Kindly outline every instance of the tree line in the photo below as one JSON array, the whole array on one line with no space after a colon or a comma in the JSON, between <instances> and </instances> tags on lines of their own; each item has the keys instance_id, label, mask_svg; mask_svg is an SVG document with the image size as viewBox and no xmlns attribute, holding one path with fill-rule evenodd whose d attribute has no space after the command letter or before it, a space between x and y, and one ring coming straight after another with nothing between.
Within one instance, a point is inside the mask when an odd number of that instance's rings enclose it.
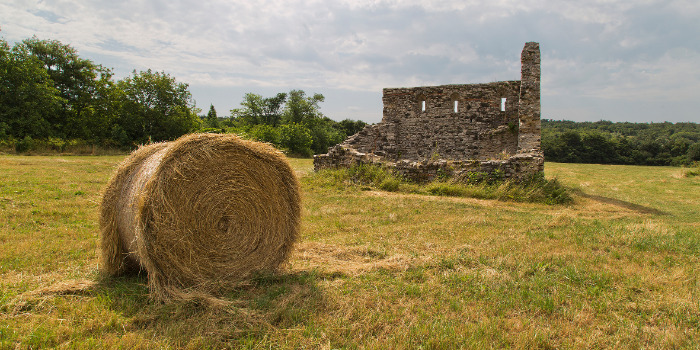
<instances>
[{"instance_id":1,"label":"tree line","mask_svg":"<svg viewBox=\"0 0 700 350\"><path fill-rule=\"evenodd\" d=\"M559 121L542 119L542 147L546 161L573 163L615 164L638 165L669 165L678 166L689 165L700 160L700 123L649 123L613 122L608 121L588 122Z\"/></svg>"},{"instance_id":2,"label":"tree line","mask_svg":"<svg viewBox=\"0 0 700 350\"><path fill-rule=\"evenodd\" d=\"M213 105L206 115L200 115L187 85L164 72L146 71L133 71L132 75L116 81L111 70L79 56L77 50L56 40L43 40L33 37L11 45L0 37L0 146L22 152L41 146L61 150L68 144L98 145L104 148L133 149L141 144L170 140L192 132L236 132L253 139L272 143L295 154L307 156L316 153L325 153L328 147L340 142L363 127L365 122L349 120L336 122L321 114L319 104L325 99L320 93L308 97L303 90L294 90L267 98L251 93L246 94L240 108L232 110L229 118L219 118Z\"/></svg>"},{"instance_id":3,"label":"tree line","mask_svg":"<svg viewBox=\"0 0 700 350\"><path fill-rule=\"evenodd\" d=\"M40 40L34 37L17 43L12 47L4 40L0 40L0 140L14 142L19 150L32 147L32 142L44 141L59 145L69 140L78 140L107 147L130 147L152 141L168 140L198 129L200 125L195 106L187 84L178 82L171 76L163 72L145 71L135 72L130 76L115 82L111 70L79 56L76 50L55 40Z\"/></svg>"},{"instance_id":4,"label":"tree line","mask_svg":"<svg viewBox=\"0 0 700 350\"><path fill-rule=\"evenodd\" d=\"M79 56L77 50L56 40L41 40L33 36L11 46L0 37L0 148L22 152L40 146L61 151L69 144L99 145L103 148L129 150L145 143L172 140L187 133L198 131L236 133L251 139L268 142L295 155L307 156L326 152L328 148L362 129L367 123L348 119L337 122L319 112L324 96L320 94L307 95L303 90L293 90L266 97L253 93L246 93L238 108L231 109L229 116L219 118L213 104L206 115L200 115L187 85L164 72L136 71L124 79L115 80L111 70ZM687 165L700 160L700 125L695 123L615 123L607 121L589 122L558 121L542 119L542 147L547 161L586 163L651 165Z\"/></svg>"}]
</instances>

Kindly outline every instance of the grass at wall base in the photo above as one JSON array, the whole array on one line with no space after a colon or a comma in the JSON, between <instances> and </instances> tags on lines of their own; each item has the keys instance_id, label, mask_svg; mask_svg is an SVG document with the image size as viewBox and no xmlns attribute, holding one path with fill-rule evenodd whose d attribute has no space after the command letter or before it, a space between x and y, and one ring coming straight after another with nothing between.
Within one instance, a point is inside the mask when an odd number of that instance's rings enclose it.
<instances>
[{"instance_id":1,"label":"grass at wall base","mask_svg":"<svg viewBox=\"0 0 700 350\"><path fill-rule=\"evenodd\" d=\"M573 200L569 192L556 178L546 179L543 173L535 174L519 180L505 180L501 173L470 173L463 182L445 177L423 184L407 181L389 169L378 165L358 164L349 168L333 169L325 169L311 176L315 186L332 186L336 188L341 188L349 186L364 190L374 189L391 192L407 193L485 199L493 199L505 201L542 203L549 204L568 204Z\"/></svg>"}]
</instances>

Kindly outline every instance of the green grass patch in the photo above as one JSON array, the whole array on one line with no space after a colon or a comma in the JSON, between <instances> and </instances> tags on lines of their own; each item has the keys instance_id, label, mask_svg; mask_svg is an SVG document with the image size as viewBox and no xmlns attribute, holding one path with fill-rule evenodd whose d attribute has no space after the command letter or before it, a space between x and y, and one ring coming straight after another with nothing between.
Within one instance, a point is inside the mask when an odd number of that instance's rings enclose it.
<instances>
[{"instance_id":1,"label":"green grass patch","mask_svg":"<svg viewBox=\"0 0 700 350\"><path fill-rule=\"evenodd\" d=\"M333 169L323 170L314 175L314 182L322 186L341 187L345 185L350 185L366 189L371 188L391 192L414 193L443 196L466 197L507 201L553 204L567 204L573 201L568 189L556 179L546 179L543 173L536 174L520 180L506 180L483 176L468 177L474 181L460 182L448 179L438 179L425 184L418 184L406 180L389 169L378 165L359 164L345 169Z\"/></svg>"}]
</instances>

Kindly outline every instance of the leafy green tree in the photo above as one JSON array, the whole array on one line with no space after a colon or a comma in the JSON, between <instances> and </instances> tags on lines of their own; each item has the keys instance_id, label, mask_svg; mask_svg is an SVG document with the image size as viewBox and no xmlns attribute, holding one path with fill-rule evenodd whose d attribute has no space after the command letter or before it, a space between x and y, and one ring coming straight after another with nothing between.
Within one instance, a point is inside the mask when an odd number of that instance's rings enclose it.
<instances>
[{"instance_id":1,"label":"leafy green tree","mask_svg":"<svg viewBox=\"0 0 700 350\"><path fill-rule=\"evenodd\" d=\"M303 90L291 90L289 93L288 99L283 112L283 123L288 124L296 123L301 124L322 116L319 109L319 103L324 101L325 99L323 95L318 93L308 97Z\"/></svg>"},{"instance_id":2,"label":"leafy green tree","mask_svg":"<svg viewBox=\"0 0 700 350\"><path fill-rule=\"evenodd\" d=\"M250 93L246 93L241 104L242 108L234 109L231 110L231 117L240 125L252 126L261 124L274 126L278 126L281 122L282 116L281 110L287 97L286 93L279 93L275 96L266 98L258 94Z\"/></svg>"},{"instance_id":3,"label":"leafy green tree","mask_svg":"<svg viewBox=\"0 0 700 350\"><path fill-rule=\"evenodd\" d=\"M61 99L61 107L58 112L52 113L48 121L52 126L57 136L65 138L79 138L96 141L106 136L106 129L94 130L92 118L105 118L105 115L96 115L102 111L94 106L98 104L105 105L106 101L97 101L109 94L105 91L112 87L111 71L86 59L80 58L75 49L56 40L40 40L35 36L16 45L17 51L27 59L33 57L39 60L42 64L54 86L59 92Z\"/></svg>"},{"instance_id":4,"label":"leafy green tree","mask_svg":"<svg viewBox=\"0 0 700 350\"><path fill-rule=\"evenodd\" d=\"M200 121L196 114L193 100L186 83L178 83L173 77L163 72L154 72L150 70L138 72L134 71L132 77L128 77L118 82L117 85L121 93L121 110L118 118L118 124L127 134L129 139L139 143L170 140L198 129L200 125Z\"/></svg>"},{"instance_id":5,"label":"leafy green tree","mask_svg":"<svg viewBox=\"0 0 700 350\"><path fill-rule=\"evenodd\" d=\"M273 126L277 127L280 123L282 118L282 114L281 110L287 98L287 93L278 93L276 96L263 99L263 111L262 120L264 124Z\"/></svg>"},{"instance_id":6,"label":"leafy green tree","mask_svg":"<svg viewBox=\"0 0 700 350\"><path fill-rule=\"evenodd\" d=\"M328 147L343 141L346 135L338 130L334 127L336 123L323 115L320 111L319 104L325 100L324 95L316 93L312 96L307 96L303 90L290 90L284 110L282 119L285 124L294 124L303 125L310 133L312 142L310 146L313 153L317 154L327 152Z\"/></svg>"},{"instance_id":7,"label":"leafy green tree","mask_svg":"<svg viewBox=\"0 0 700 350\"><path fill-rule=\"evenodd\" d=\"M82 124L86 130L81 132L85 140L96 143L100 142L107 146L112 146L111 143L116 141L118 145L126 145L113 137L113 128L118 125L118 120L123 104L123 93L119 88L117 83L110 79L106 81L106 76L101 76L101 82L97 84L91 103L88 107L83 110L84 120Z\"/></svg>"},{"instance_id":8,"label":"leafy green tree","mask_svg":"<svg viewBox=\"0 0 700 350\"><path fill-rule=\"evenodd\" d=\"M31 138L45 138L55 133L51 121L54 115L58 113L64 100L61 96L43 67L41 61L37 58L24 55L17 47L11 49L5 40L0 40L0 124L4 130L5 137L11 136L18 139Z\"/></svg>"},{"instance_id":9,"label":"leafy green tree","mask_svg":"<svg viewBox=\"0 0 700 350\"><path fill-rule=\"evenodd\" d=\"M263 103L264 98L260 95L252 93L245 93L243 101L239 104L243 107L231 110L231 119L240 125L245 125L249 126L261 124L262 117Z\"/></svg>"},{"instance_id":10,"label":"leafy green tree","mask_svg":"<svg viewBox=\"0 0 700 350\"><path fill-rule=\"evenodd\" d=\"M579 133L575 131L571 130L550 138L543 136L542 147L545 157L548 161L569 162L580 162L584 147Z\"/></svg>"}]
</instances>

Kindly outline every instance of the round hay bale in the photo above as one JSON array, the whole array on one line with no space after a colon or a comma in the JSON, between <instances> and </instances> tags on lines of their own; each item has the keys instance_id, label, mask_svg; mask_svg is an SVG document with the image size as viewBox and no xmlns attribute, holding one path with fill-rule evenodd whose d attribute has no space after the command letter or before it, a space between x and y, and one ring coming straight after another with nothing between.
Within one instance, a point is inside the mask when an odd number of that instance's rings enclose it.
<instances>
[{"instance_id":1,"label":"round hay bale","mask_svg":"<svg viewBox=\"0 0 700 350\"><path fill-rule=\"evenodd\" d=\"M208 295L224 288L230 288L256 271L274 271L287 259L298 236L301 210L299 184L289 164L279 151L266 144L243 140L233 135L195 134L170 142L152 144L140 148L125 159L109 182L102 201L100 222L101 230L102 270L112 276L137 268L147 271L150 292L159 300L185 298L189 295Z\"/></svg>"}]
</instances>

